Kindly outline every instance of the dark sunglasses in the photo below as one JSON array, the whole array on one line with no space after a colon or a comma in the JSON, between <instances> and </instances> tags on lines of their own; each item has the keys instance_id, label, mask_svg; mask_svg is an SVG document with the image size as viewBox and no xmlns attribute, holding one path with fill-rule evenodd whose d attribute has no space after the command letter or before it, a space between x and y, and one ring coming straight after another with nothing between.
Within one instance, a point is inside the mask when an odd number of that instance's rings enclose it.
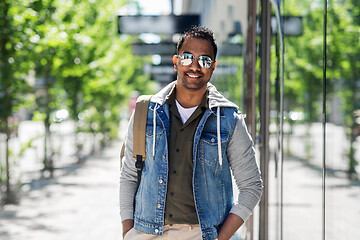
<instances>
[{"instance_id":1,"label":"dark sunglasses","mask_svg":"<svg viewBox=\"0 0 360 240\"><path fill-rule=\"evenodd\" d=\"M208 56L199 56L197 60L200 66L205 69L210 68L213 62L213 60ZM183 66L187 66L191 64L192 64L193 60L194 62L195 56L189 53L185 53L181 55L180 56L180 61Z\"/></svg>"}]
</instances>

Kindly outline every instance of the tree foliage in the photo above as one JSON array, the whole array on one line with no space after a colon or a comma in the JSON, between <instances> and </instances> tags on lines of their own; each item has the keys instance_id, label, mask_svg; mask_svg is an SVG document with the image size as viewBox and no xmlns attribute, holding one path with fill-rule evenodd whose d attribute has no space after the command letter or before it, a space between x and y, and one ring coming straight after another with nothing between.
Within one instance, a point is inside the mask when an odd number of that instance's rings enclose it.
<instances>
[{"instance_id":1,"label":"tree foliage","mask_svg":"<svg viewBox=\"0 0 360 240\"><path fill-rule=\"evenodd\" d=\"M117 135L117 129L119 125L121 109L126 105L129 94L136 89L140 94L147 89L149 80L142 72L142 60L136 58L131 54L129 38L121 38L117 33L117 11L128 1L72 0L0 0L0 46L1 50L0 57L0 132L5 133L8 140L11 136L11 126L18 110L25 107L29 114L33 114L35 119L42 120L46 129L45 138L44 170L52 170L52 157L50 125L54 123L53 115L56 110L63 109L68 109L70 116L76 123L80 122L78 131L88 131L94 134L102 134L105 141ZM6 166L0 166L8 172L4 178L4 171L0 172L1 178L9 182L11 162L6 154ZM35 100L35 104L26 104ZM6 152L10 152L8 146Z\"/></svg>"},{"instance_id":2,"label":"tree foliage","mask_svg":"<svg viewBox=\"0 0 360 240\"><path fill-rule=\"evenodd\" d=\"M347 128L350 141L349 152L349 173L354 174L357 163L353 145L356 139L354 131L358 126L356 120L355 111L360 109L360 78L359 74L360 64L360 0L331 0L328 5L327 28L327 90L328 100L335 97L341 99L341 112L336 113L344 116L342 122L336 122L336 124L342 124ZM289 37L285 37L285 80L285 96L287 109L297 109L306 113L306 121L311 122L321 120L321 102L323 90L323 51L324 7L322 1L298 1L290 0L286 2L286 14L303 16L304 34L300 37L293 38ZM328 115L337 109L331 109L332 105L328 104Z\"/></svg>"}]
</instances>

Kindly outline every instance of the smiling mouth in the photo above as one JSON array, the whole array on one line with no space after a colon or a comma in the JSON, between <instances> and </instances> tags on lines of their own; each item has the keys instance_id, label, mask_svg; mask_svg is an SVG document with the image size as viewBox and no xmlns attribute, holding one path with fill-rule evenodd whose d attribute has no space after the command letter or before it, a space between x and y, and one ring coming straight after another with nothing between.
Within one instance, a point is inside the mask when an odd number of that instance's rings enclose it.
<instances>
[{"instance_id":1,"label":"smiling mouth","mask_svg":"<svg viewBox=\"0 0 360 240\"><path fill-rule=\"evenodd\" d=\"M191 74L186 74L188 77L196 79L200 78L202 76Z\"/></svg>"}]
</instances>

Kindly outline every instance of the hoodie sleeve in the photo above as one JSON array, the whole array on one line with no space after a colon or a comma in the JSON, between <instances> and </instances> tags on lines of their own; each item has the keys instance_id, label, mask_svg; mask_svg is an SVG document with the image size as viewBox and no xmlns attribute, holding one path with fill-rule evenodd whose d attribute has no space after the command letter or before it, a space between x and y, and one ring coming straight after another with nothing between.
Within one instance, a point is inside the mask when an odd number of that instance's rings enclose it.
<instances>
[{"instance_id":1,"label":"hoodie sleeve","mask_svg":"<svg viewBox=\"0 0 360 240\"><path fill-rule=\"evenodd\" d=\"M241 114L236 114L236 125L228 146L227 153L228 158L238 191L238 200L233 205L231 212L237 215L246 221L251 214L252 214L255 207L258 203L262 194L262 190L263 186L261 178L260 171L256 162L254 145L250 135L247 130L245 123Z\"/></svg>"},{"instance_id":2,"label":"hoodie sleeve","mask_svg":"<svg viewBox=\"0 0 360 240\"><path fill-rule=\"evenodd\" d=\"M130 119L127 134L125 140L125 155L121 161L123 162L120 174L120 189L119 193L120 205L120 212L121 220L123 221L127 219L133 219L134 210L134 206L133 206L135 194L137 186L137 171L135 165L135 160L133 157L133 130L134 112Z\"/></svg>"}]
</instances>

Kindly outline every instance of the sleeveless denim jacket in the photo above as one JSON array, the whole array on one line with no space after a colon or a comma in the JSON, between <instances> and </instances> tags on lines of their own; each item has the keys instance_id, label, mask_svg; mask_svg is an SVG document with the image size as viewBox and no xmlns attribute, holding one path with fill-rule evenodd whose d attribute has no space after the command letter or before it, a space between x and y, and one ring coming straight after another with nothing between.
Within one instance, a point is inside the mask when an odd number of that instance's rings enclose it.
<instances>
[{"instance_id":1,"label":"sleeveless denim jacket","mask_svg":"<svg viewBox=\"0 0 360 240\"><path fill-rule=\"evenodd\" d=\"M193 152L193 189L195 205L198 218L204 240L216 239L218 235L217 233L228 215L231 209L233 201L233 192L231 174L226 152L227 146L230 140L236 124L236 115L239 114L238 109L227 107L220 107L220 135L217 131L217 113L216 108L206 110L196 130L194 139ZM169 119L169 111L167 103L161 106L151 102L149 107L146 130L146 157L142 174L142 178L136 196L136 203L134 215L134 228L145 233L156 235L162 235L164 228L164 216L167 186L168 164L168 141L170 124ZM222 164L219 164L219 147L221 146ZM217 145L220 140L221 145Z\"/></svg>"}]
</instances>

